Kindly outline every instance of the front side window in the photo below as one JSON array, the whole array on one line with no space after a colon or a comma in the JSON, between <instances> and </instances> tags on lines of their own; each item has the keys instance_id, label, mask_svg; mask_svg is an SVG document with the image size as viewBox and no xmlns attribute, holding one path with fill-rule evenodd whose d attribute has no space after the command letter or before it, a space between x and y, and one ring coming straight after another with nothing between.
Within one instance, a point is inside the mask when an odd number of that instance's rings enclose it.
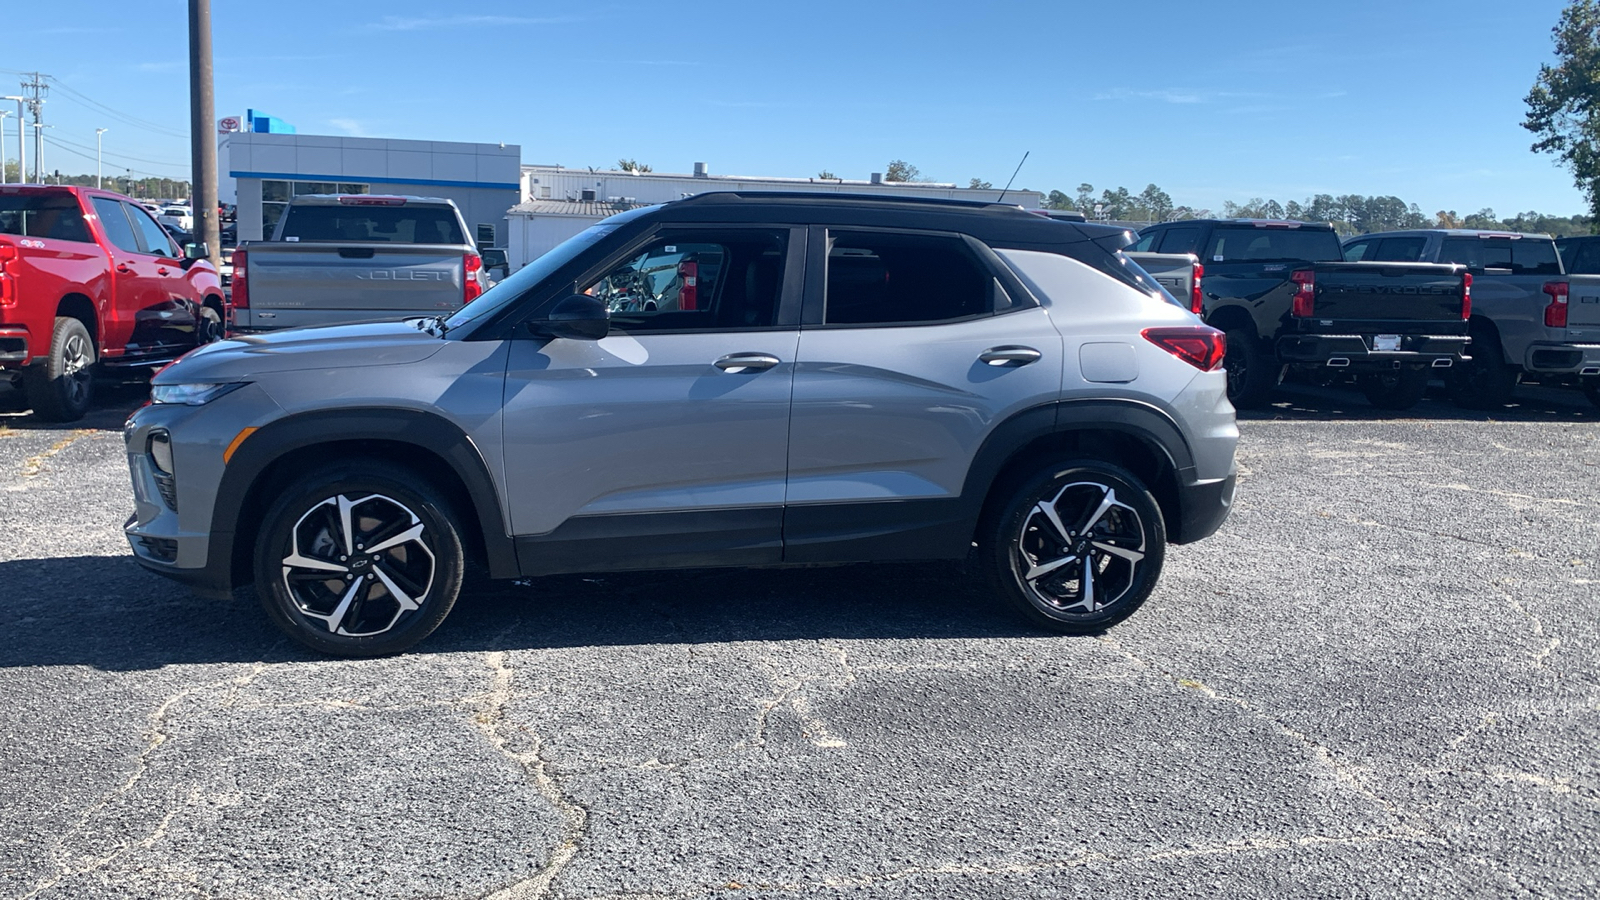
<instances>
[{"instance_id":1,"label":"front side window","mask_svg":"<svg viewBox=\"0 0 1600 900\"><path fill-rule=\"evenodd\" d=\"M1372 260L1386 262L1420 262L1426 243L1426 238L1422 236L1412 236L1410 237L1384 238L1378 245L1376 254L1372 256Z\"/></svg>"},{"instance_id":2,"label":"front side window","mask_svg":"<svg viewBox=\"0 0 1600 900\"><path fill-rule=\"evenodd\" d=\"M145 252L155 255L177 258L181 256L177 251L168 233L150 217L146 211L136 205L124 204L128 214L141 238Z\"/></svg>"},{"instance_id":3,"label":"front side window","mask_svg":"<svg viewBox=\"0 0 1600 900\"><path fill-rule=\"evenodd\" d=\"M1196 252L1196 248L1201 232L1200 227L1190 226L1181 226L1168 229L1160 245L1160 253L1191 253Z\"/></svg>"},{"instance_id":4,"label":"front side window","mask_svg":"<svg viewBox=\"0 0 1600 900\"><path fill-rule=\"evenodd\" d=\"M622 263L582 288L582 293L601 299L611 313L613 328L623 332L675 330L723 330L770 327L776 323L788 240L788 231L761 229L716 230L660 234Z\"/></svg>"},{"instance_id":5,"label":"front side window","mask_svg":"<svg viewBox=\"0 0 1600 900\"><path fill-rule=\"evenodd\" d=\"M931 235L836 231L829 234L824 322L830 325L886 325L948 321L989 313L994 307L995 279L959 237Z\"/></svg>"},{"instance_id":6,"label":"front side window","mask_svg":"<svg viewBox=\"0 0 1600 900\"><path fill-rule=\"evenodd\" d=\"M102 197L93 197L92 201L97 215L108 240L115 246L127 252L138 253L143 252L133 227L124 211L124 204L116 200Z\"/></svg>"}]
</instances>

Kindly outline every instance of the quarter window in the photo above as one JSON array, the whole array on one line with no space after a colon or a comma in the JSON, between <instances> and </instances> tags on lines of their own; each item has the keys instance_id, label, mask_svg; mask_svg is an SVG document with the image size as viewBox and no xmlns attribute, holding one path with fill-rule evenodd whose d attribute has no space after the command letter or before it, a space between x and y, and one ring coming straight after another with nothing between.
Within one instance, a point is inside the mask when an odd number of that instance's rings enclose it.
<instances>
[{"instance_id":1,"label":"quarter window","mask_svg":"<svg viewBox=\"0 0 1600 900\"><path fill-rule=\"evenodd\" d=\"M987 313L993 309L997 283L960 238L926 235L856 232L831 232L829 242L824 323L848 325L930 323L959 319Z\"/></svg>"},{"instance_id":2,"label":"quarter window","mask_svg":"<svg viewBox=\"0 0 1600 900\"><path fill-rule=\"evenodd\" d=\"M627 333L642 331L704 331L770 327L776 323L788 240L787 230L742 229L680 232L659 236L581 291L604 301L611 313L612 328Z\"/></svg>"},{"instance_id":3,"label":"quarter window","mask_svg":"<svg viewBox=\"0 0 1600 900\"><path fill-rule=\"evenodd\" d=\"M113 245L127 252L138 253L143 252L133 227L124 211L122 203L113 199L95 196L92 201L103 230Z\"/></svg>"}]
</instances>

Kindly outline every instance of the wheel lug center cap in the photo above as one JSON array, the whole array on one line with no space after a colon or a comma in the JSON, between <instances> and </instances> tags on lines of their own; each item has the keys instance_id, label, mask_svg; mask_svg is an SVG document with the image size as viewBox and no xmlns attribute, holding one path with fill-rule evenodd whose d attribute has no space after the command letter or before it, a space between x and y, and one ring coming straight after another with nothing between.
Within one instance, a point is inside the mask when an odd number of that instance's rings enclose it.
<instances>
[{"instance_id":1,"label":"wheel lug center cap","mask_svg":"<svg viewBox=\"0 0 1600 900\"><path fill-rule=\"evenodd\" d=\"M371 566L371 562L368 558L362 557L358 557L350 562L350 571L358 574L367 571Z\"/></svg>"}]
</instances>

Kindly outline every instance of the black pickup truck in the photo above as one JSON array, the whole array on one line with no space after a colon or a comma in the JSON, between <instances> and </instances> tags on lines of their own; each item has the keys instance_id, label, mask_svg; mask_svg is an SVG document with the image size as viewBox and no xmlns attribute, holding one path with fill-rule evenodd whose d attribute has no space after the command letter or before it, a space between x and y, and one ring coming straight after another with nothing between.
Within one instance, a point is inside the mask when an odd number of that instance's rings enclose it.
<instances>
[{"instance_id":1,"label":"black pickup truck","mask_svg":"<svg viewBox=\"0 0 1600 900\"><path fill-rule=\"evenodd\" d=\"M1236 408L1249 408L1265 405L1273 388L1290 369L1299 369L1322 383L1352 379L1376 407L1397 410L1410 408L1423 397L1432 370L1449 368L1462 358L1468 342L1471 278L1464 266L1443 264L1344 262L1339 239L1330 225L1273 220L1186 220L1150 226L1126 252L1194 253L1204 268L1200 315L1227 335L1228 394Z\"/></svg>"}]
</instances>

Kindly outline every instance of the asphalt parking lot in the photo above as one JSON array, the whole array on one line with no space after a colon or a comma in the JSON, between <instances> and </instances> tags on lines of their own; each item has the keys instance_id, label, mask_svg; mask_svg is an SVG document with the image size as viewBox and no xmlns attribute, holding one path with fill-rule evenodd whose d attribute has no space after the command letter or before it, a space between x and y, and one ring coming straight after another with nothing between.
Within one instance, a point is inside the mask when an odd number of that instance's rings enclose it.
<instances>
[{"instance_id":1,"label":"asphalt parking lot","mask_svg":"<svg viewBox=\"0 0 1600 900\"><path fill-rule=\"evenodd\" d=\"M317 658L280 639L254 604L205 601L138 569L119 532L130 504L119 424L140 396L124 389L83 422L61 427L0 414L0 710L0 895L36 898L139 897L746 897L1595 896L1600 881L1600 414L1578 394L1534 389L1496 415L1464 413L1434 398L1403 418L1378 418L1356 395L1297 387L1242 424L1240 502L1217 537L1172 551L1161 588L1134 618L1098 639L1040 636L992 605L951 566L897 566L558 578L475 590L415 653L360 663Z\"/></svg>"}]
</instances>

